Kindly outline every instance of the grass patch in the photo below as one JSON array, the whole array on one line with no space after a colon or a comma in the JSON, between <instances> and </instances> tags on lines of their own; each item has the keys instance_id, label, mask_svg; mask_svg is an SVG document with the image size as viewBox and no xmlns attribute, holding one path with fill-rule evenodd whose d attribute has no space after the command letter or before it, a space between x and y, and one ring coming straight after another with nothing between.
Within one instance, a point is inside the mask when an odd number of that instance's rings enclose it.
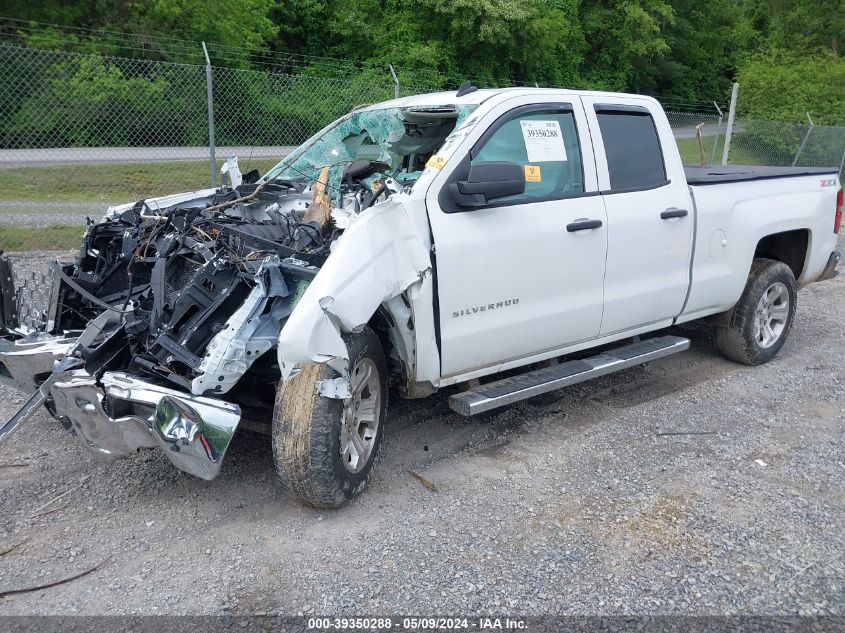
<instances>
[{"instance_id":1,"label":"grass patch","mask_svg":"<svg viewBox=\"0 0 845 633\"><path fill-rule=\"evenodd\" d=\"M134 201L141 198L182 192L208 187L210 178L208 161L172 161L160 163L67 164L53 166L17 167L0 170L0 200L72 202L97 202L115 204ZM249 165L249 170L256 168L263 174L279 161L271 159L252 159ZM247 161L243 160L240 167L246 171Z\"/></svg>"},{"instance_id":2,"label":"grass patch","mask_svg":"<svg viewBox=\"0 0 845 633\"><path fill-rule=\"evenodd\" d=\"M700 152L697 138L684 138L676 140L683 164L695 166L700 165ZM760 160L732 143L729 164L749 165L758 164ZM705 163L709 166L713 148L714 136L703 136L705 151ZM725 141L725 137L722 133L718 139L715 157L715 164L720 165Z\"/></svg>"},{"instance_id":3,"label":"grass patch","mask_svg":"<svg viewBox=\"0 0 845 633\"><path fill-rule=\"evenodd\" d=\"M0 229L0 250L9 252L22 251L66 250L79 248L85 230L83 226L75 225L54 225L43 227L23 227L4 225Z\"/></svg>"},{"instance_id":4,"label":"grass patch","mask_svg":"<svg viewBox=\"0 0 845 633\"><path fill-rule=\"evenodd\" d=\"M172 161L157 163L64 164L55 166L17 167L0 170L0 212L10 213L13 206L3 201L39 202L120 204L144 198L200 189L209 186L209 170L207 161ZM676 139L683 163L687 165L699 165L700 157L697 138ZM263 174L276 164L276 159L251 159L249 169L256 168ZM743 155L741 148L732 148L731 163L742 164L755 164L755 157ZM714 137L705 136L705 160L709 165ZM716 163L720 163L724 139L723 133L719 137L716 152ZM242 160L242 169L246 170L246 160Z\"/></svg>"}]
</instances>

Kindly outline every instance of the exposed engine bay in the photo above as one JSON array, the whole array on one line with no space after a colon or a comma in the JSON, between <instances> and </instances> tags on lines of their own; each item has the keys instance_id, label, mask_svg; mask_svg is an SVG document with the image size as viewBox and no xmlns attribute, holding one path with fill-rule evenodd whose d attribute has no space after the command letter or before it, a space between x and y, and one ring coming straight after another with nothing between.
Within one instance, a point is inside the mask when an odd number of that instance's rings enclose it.
<instances>
[{"instance_id":1,"label":"exposed engine bay","mask_svg":"<svg viewBox=\"0 0 845 633\"><path fill-rule=\"evenodd\" d=\"M0 254L0 381L32 394L9 420L0 426L0 443L42 406L73 431L93 454L110 459L124 457L141 448L160 447L177 468L208 480L216 476L236 428L254 423L267 430L280 378L292 374L288 358L313 360L314 346L337 352L317 356L342 376L324 382L327 397L346 398L349 383L330 358L340 361L344 353L337 318L313 296L332 284L333 309L347 305L350 298L370 316L429 266L426 253L408 248L409 223L396 200L414 186L434 153L459 134L462 123L476 105L358 109L321 130L260 178L257 170L242 176L236 159L229 159L221 171L230 181L218 188L143 200L110 208L99 223L89 219L78 255L71 261L54 261L46 310L32 323L21 318L10 260ZM382 269L377 282L401 278L400 288L380 296L371 276L374 268ZM397 373L402 375L403 359L396 359ZM381 246L373 248L372 236L378 234ZM324 266L330 277L317 277Z\"/></svg>"},{"instance_id":2,"label":"exposed engine bay","mask_svg":"<svg viewBox=\"0 0 845 633\"><path fill-rule=\"evenodd\" d=\"M119 325L93 348L79 350L86 367L99 373L116 370L202 395L213 396L229 393L237 385L250 399L276 384L280 375L273 351L281 328L345 229L370 207L412 187L429 158L472 108L447 107L364 110L351 113L306 142L259 180L257 173L233 176L231 185L206 191L161 208L166 199L143 201L111 209L102 222L89 224L77 260L56 264L54 291L44 327L48 333L78 332L105 310L117 314Z\"/></svg>"}]
</instances>

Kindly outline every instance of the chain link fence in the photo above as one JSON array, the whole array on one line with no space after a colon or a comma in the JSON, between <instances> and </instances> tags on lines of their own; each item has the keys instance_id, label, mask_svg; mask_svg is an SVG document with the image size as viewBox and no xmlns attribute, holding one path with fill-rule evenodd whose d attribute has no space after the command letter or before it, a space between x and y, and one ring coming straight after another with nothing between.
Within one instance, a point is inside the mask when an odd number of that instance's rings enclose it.
<instances>
[{"instance_id":1,"label":"chain link fence","mask_svg":"<svg viewBox=\"0 0 845 633\"><path fill-rule=\"evenodd\" d=\"M10 253L18 286L16 300L21 324L33 326L42 320L51 280L44 272L52 259L68 256L78 245L88 217L99 218L109 206L146 197L207 187L211 177L206 66L30 48L17 42L0 42L0 250ZM400 87L389 68L348 68L340 75L335 68L289 68L290 72L211 66L217 171L228 156L239 155L243 171L255 168L265 172L305 139L339 116L361 105L436 89L436 83L404 80Z\"/></svg>"},{"instance_id":2,"label":"chain link fence","mask_svg":"<svg viewBox=\"0 0 845 633\"><path fill-rule=\"evenodd\" d=\"M738 117L734 127L730 148L730 162L779 166L820 166L829 167L838 166L841 173L845 162L845 127L778 122L745 117Z\"/></svg>"},{"instance_id":3,"label":"chain link fence","mask_svg":"<svg viewBox=\"0 0 845 633\"><path fill-rule=\"evenodd\" d=\"M668 106L665 111L673 131L684 164L695 165L701 164L710 165L719 160L721 155L716 153L722 149L719 143L720 139L724 144L724 133L723 118L719 110L714 106L712 110L687 110L675 109ZM701 134L701 141L699 142L698 135L699 129Z\"/></svg>"},{"instance_id":4,"label":"chain link fence","mask_svg":"<svg viewBox=\"0 0 845 633\"><path fill-rule=\"evenodd\" d=\"M57 251L77 246L87 216L98 218L108 206L156 195L207 187L211 177L206 69L204 65L31 48L19 41L0 39L0 251ZM402 71L399 82L388 67L348 65L341 70L315 66L255 69L218 65L211 67L217 171L227 156L238 155L244 171L254 168L264 172L295 147L333 119L361 105L452 86L449 80ZM788 124L739 117L734 127L729 162L774 165L841 165L845 152L845 128ZM667 103L667 113L685 164L720 163L725 139L725 121L718 107L681 108Z\"/></svg>"}]
</instances>

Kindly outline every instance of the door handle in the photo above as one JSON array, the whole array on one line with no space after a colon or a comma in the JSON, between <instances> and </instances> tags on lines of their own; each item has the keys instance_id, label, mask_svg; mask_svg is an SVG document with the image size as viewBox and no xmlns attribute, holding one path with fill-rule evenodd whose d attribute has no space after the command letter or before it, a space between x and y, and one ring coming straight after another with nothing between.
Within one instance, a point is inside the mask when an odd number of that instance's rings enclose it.
<instances>
[{"instance_id":1,"label":"door handle","mask_svg":"<svg viewBox=\"0 0 845 633\"><path fill-rule=\"evenodd\" d=\"M599 228L603 225L601 220L580 219L566 225L567 232L574 232Z\"/></svg>"},{"instance_id":2,"label":"door handle","mask_svg":"<svg viewBox=\"0 0 845 633\"><path fill-rule=\"evenodd\" d=\"M668 219L679 218L688 216L688 211L685 209L672 208L668 208L660 214L660 218L665 220Z\"/></svg>"}]
</instances>

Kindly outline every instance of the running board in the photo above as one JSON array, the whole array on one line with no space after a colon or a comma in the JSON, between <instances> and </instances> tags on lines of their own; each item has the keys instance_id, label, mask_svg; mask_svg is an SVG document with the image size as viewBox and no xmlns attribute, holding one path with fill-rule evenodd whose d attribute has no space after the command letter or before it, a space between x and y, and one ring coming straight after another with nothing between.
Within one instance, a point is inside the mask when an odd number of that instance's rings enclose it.
<instances>
[{"instance_id":1,"label":"running board","mask_svg":"<svg viewBox=\"0 0 845 633\"><path fill-rule=\"evenodd\" d=\"M691 345L688 339L675 336L663 336L641 341L611 350L590 358L569 361L500 380L449 397L449 405L455 412L467 417L514 403L525 399L608 374L686 350Z\"/></svg>"}]
</instances>

